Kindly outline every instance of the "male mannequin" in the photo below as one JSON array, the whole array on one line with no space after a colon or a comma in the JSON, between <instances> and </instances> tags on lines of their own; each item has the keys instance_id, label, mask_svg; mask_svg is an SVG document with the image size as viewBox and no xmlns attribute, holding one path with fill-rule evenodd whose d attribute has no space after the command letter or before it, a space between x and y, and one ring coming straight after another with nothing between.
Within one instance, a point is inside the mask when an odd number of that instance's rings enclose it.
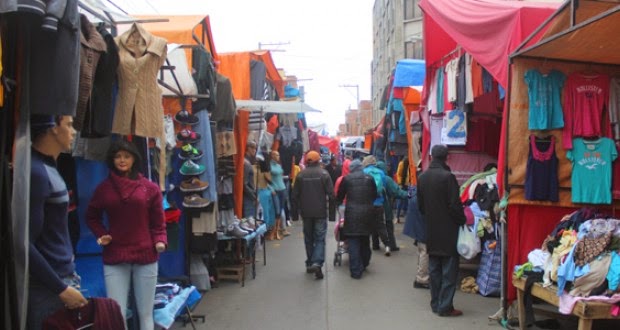
<instances>
[{"instance_id":1,"label":"male mannequin","mask_svg":"<svg viewBox=\"0 0 620 330\"><path fill-rule=\"evenodd\" d=\"M32 151L30 201L29 258L30 271L27 326L28 329L41 329L43 321L51 314L63 307L74 309L82 307L87 304L87 299L74 287L79 287L79 278L76 274L72 247L67 224L67 215L69 198L65 183L56 168L56 160L61 152L70 150L76 133L73 127L73 120L71 116L49 116L33 115L31 119Z\"/></svg>"}]
</instances>

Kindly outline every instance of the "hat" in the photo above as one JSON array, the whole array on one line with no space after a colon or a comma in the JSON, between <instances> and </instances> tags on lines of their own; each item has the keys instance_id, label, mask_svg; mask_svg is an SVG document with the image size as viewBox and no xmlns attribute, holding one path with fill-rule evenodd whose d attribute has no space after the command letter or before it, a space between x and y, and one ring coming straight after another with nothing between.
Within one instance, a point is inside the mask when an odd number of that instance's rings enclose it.
<instances>
[{"instance_id":1,"label":"hat","mask_svg":"<svg viewBox=\"0 0 620 330\"><path fill-rule=\"evenodd\" d=\"M431 151L431 156L438 159L442 160L446 160L448 153L448 147L442 144L438 144L434 146L433 147Z\"/></svg>"},{"instance_id":2,"label":"hat","mask_svg":"<svg viewBox=\"0 0 620 330\"><path fill-rule=\"evenodd\" d=\"M378 161L376 164L376 167L380 169L385 173L387 174L387 165L386 163L382 161Z\"/></svg>"},{"instance_id":3,"label":"hat","mask_svg":"<svg viewBox=\"0 0 620 330\"><path fill-rule=\"evenodd\" d=\"M362 162L357 159L352 161L349 164L349 169L350 173L351 173L362 170L363 166L362 167Z\"/></svg>"},{"instance_id":4,"label":"hat","mask_svg":"<svg viewBox=\"0 0 620 330\"><path fill-rule=\"evenodd\" d=\"M305 157L307 163L314 163L318 162L321 158L319 153L313 150L307 153Z\"/></svg>"},{"instance_id":5,"label":"hat","mask_svg":"<svg viewBox=\"0 0 620 330\"><path fill-rule=\"evenodd\" d=\"M370 165L376 165L377 162L375 157L371 155L369 155L363 158L362 164L365 168L366 167Z\"/></svg>"}]
</instances>

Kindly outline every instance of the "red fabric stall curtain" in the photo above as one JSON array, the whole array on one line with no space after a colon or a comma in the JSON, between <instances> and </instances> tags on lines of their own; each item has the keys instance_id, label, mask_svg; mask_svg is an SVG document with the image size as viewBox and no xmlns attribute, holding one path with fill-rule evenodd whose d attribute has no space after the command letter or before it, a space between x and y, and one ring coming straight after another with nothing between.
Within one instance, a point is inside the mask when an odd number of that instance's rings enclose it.
<instances>
[{"instance_id":1,"label":"red fabric stall curtain","mask_svg":"<svg viewBox=\"0 0 620 330\"><path fill-rule=\"evenodd\" d=\"M234 208L236 216L240 219L242 218L243 198L243 186L244 178L243 173L245 148L247 141L248 134L249 112L247 111L238 111L234 123L234 130L237 153L234 157L234 159L236 174L234 178Z\"/></svg>"}]
</instances>

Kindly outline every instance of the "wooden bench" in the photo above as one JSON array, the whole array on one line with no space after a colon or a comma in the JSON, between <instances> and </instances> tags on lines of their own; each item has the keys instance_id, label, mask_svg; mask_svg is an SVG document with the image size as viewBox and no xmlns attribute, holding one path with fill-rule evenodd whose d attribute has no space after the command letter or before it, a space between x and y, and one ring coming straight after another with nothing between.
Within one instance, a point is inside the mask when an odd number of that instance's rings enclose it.
<instances>
[{"instance_id":1,"label":"wooden bench","mask_svg":"<svg viewBox=\"0 0 620 330\"><path fill-rule=\"evenodd\" d=\"M579 317L578 326L578 330L588 330L592 329L593 320L602 319L616 319L620 320L620 317L611 315L611 309L613 305L607 303L580 300L573 306L572 315ZM553 286L549 287L543 287L541 283L535 283L532 287L531 296L539 298L552 305L559 307L559 298L557 295L557 287ZM525 309L523 297L524 297L525 278L513 278L513 284L517 289L518 309L519 325L522 330L526 329L525 324Z\"/></svg>"}]
</instances>

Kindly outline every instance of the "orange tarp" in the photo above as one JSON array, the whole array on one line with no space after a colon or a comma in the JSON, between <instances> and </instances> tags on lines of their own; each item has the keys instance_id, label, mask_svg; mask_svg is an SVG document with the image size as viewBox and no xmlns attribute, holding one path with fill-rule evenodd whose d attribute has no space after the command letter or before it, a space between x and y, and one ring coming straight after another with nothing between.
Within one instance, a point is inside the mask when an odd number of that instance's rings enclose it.
<instances>
[{"instance_id":1,"label":"orange tarp","mask_svg":"<svg viewBox=\"0 0 620 330\"><path fill-rule=\"evenodd\" d=\"M219 73L229 78L232 84L233 94L237 100L247 100L251 99L250 66L250 61L255 60L263 62L267 70L267 78L275 87L280 98L284 98L284 87L285 83L274 63L270 51L258 51L225 53L219 54L219 64L217 69Z\"/></svg>"},{"instance_id":2,"label":"orange tarp","mask_svg":"<svg viewBox=\"0 0 620 330\"><path fill-rule=\"evenodd\" d=\"M403 102L405 109L404 113L405 117L405 123L408 125L410 121L411 112L416 111L420 111L419 105L420 105L422 93L421 94L421 89L410 87L405 89L405 93L404 97ZM406 133L407 131L408 151L409 160L410 185L417 185L417 164L413 161L412 134L411 129L407 128Z\"/></svg>"}]
</instances>

